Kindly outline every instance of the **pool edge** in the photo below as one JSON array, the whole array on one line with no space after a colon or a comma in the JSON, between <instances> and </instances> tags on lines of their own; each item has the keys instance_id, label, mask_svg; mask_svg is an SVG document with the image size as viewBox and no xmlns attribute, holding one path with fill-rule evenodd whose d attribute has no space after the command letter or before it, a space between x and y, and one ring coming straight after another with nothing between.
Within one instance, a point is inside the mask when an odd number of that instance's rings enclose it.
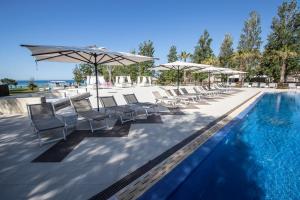
<instances>
[{"instance_id":1,"label":"pool edge","mask_svg":"<svg viewBox=\"0 0 300 200\"><path fill-rule=\"evenodd\" d=\"M251 109L259 100L265 93L260 91L256 93L220 117L212 122L202 129L196 132L203 132L190 141L168 157L128 185L119 191L109 198L111 200L129 200L136 199L140 197L164 177L189 156L197 150L201 146L216 134L222 129L230 124L230 122L234 122L236 118L241 118L251 110Z\"/></svg>"}]
</instances>

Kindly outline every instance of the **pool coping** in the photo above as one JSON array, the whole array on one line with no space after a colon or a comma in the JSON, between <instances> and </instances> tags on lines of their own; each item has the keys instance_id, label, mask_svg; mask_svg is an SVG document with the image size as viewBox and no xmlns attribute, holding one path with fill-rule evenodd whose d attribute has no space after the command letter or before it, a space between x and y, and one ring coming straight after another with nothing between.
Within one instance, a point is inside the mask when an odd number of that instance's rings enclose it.
<instances>
[{"instance_id":1,"label":"pool coping","mask_svg":"<svg viewBox=\"0 0 300 200\"><path fill-rule=\"evenodd\" d=\"M249 105L249 101L258 99L254 97L259 97L262 93L261 91L256 93L238 105L203 128L197 131L193 134L179 143L169 149L161 154L160 155L123 178L103 191L95 195L90 199L100 199L123 200L127 200L136 199L139 197L151 187L160 180L180 163L188 156L201 146L205 142L213 135L217 132L227 124L234 118L232 115L234 112L236 116L244 110L246 109L245 104Z\"/></svg>"},{"instance_id":2,"label":"pool coping","mask_svg":"<svg viewBox=\"0 0 300 200\"><path fill-rule=\"evenodd\" d=\"M214 133L205 141L197 147L188 155L180 162L168 173L143 193L138 199L142 200L157 199L155 200L164 199L168 199L187 178L190 177L193 172L202 162L206 160L209 155L214 151L221 141L229 134L233 127L238 125L249 113L256 104L264 95L263 94L254 99L254 102L249 102L251 105L245 104L247 107L243 110L236 116L226 124Z\"/></svg>"}]
</instances>

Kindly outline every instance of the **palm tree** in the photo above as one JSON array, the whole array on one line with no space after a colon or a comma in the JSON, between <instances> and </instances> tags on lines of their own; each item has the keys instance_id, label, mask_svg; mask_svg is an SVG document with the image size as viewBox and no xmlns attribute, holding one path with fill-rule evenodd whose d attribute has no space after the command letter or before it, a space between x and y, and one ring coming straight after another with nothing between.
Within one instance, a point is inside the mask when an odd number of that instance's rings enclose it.
<instances>
[{"instance_id":1,"label":"palm tree","mask_svg":"<svg viewBox=\"0 0 300 200\"><path fill-rule=\"evenodd\" d=\"M241 71L248 71L250 66L248 65L255 60L259 60L261 57L260 53L257 51L240 51L235 53L234 53L233 57L234 61L238 64L238 69Z\"/></svg>"},{"instance_id":2,"label":"palm tree","mask_svg":"<svg viewBox=\"0 0 300 200\"><path fill-rule=\"evenodd\" d=\"M273 53L274 57L278 57L277 58L281 64L280 75L280 83L285 83L287 78L287 69L288 65L287 64L289 59L292 59L297 57L297 52L294 51L289 48L285 45L284 47L279 50L274 50Z\"/></svg>"},{"instance_id":3,"label":"palm tree","mask_svg":"<svg viewBox=\"0 0 300 200\"><path fill-rule=\"evenodd\" d=\"M192 57L192 54L185 52L187 51L182 51L178 56L180 59L181 60L185 62L187 61L187 59ZM184 69L183 79L184 77L184 82L186 82L186 72Z\"/></svg>"},{"instance_id":4,"label":"palm tree","mask_svg":"<svg viewBox=\"0 0 300 200\"><path fill-rule=\"evenodd\" d=\"M190 59L192 55L191 54L186 52L187 51L182 51L179 55L179 57L182 61L186 62L189 57Z\"/></svg>"}]
</instances>

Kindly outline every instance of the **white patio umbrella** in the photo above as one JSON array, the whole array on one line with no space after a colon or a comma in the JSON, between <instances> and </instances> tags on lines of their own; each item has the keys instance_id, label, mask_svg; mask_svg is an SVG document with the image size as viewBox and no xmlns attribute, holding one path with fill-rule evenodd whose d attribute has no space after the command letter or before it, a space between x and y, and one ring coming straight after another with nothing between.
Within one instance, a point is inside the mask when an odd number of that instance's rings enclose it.
<instances>
[{"instance_id":1,"label":"white patio umbrella","mask_svg":"<svg viewBox=\"0 0 300 200\"><path fill-rule=\"evenodd\" d=\"M179 74L180 70L197 70L202 69L206 67L208 67L208 65L194 63L178 61L177 61L169 63L163 64L157 67L151 68L153 70L159 71L172 70L176 70L177 72L177 86L179 89Z\"/></svg>"},{"instance_id":2,"label":"white patio umbrella","mask_svg":"<svg viewBox=\"0 0 300 200\"><path fill-rule=\"evenodd\" d=\"M95 69L96 82L97 108L99 112L98 80L97 65L110 65L112 66L123 65L123 66L128 65L154 60L154 58L150 57L121 52L115 52L107 50L106 48L93 46L87 47L80 47L58 46L36 45L21 45L22 47L26 47L32 52L32 56L35 57L36 61L66 62L75 63L84 63L93 65Z\"/></svg>"},{"instance_id":3,"label":"white patio umbrella","mask_svg":"<svg viewBox=\"0 0 300 200\"><path fill-rule=\"evenodd\" d=\"M235 70L228 68L222 68L223 70L216 72L212 73L215 74L223 74L227 75L227 85L229 82L229 75L239 75L248 73L246 72Z\"/></svg>"},{"instance_id":4,"label":"white patio umbrella","mask_svg":"<svg viewBox=\"0 0 300 200\"><path fill-rule=\"evenodd\" d=\"M209 66L203 69L201 69L195 72L207 72L208 74L208 87L210 90L210 77L211 73L219 72L222 71L222 68L209 65Z\"/></svg>"}]
</instances>

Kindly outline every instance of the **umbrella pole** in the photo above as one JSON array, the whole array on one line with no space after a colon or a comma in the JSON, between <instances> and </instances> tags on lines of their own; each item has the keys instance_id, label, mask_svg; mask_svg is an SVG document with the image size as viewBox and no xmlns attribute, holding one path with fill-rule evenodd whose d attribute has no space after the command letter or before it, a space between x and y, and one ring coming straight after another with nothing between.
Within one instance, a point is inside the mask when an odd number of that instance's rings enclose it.
<instances>
[{"instance_id":1,"label":"umbrella pole","mask_svg":"<svg viewBox=\"0 0 300 200\"><path fill-rule=\"evenodd\" d=\"M208 85L209 91L211 89L210 86L210 72L208 72L208 80L209 80Z\"/></svg>"},{"instance_id":2,"label":"umbrella pole","mask_svg":"<svg viewBox=\"0 0 300 200\"><path fill-rule=\"evenodd\" d=\"M177 73L177 88L179 91L179 68L178 66Z\"/></svg>"},{"instance_id":3,"label":"umbrella pole","mask_svg":"<svg viewBox=\"0 0 300 200\"><path fill-rule=\"evenodd\" d=\"M96 93L97 107L97 109L98 113L100 109L99 108L99 102L98 87L98 74L97 67L97 63L94 63L95 72L96 80Z\"/></svg>"}]
</instances>

